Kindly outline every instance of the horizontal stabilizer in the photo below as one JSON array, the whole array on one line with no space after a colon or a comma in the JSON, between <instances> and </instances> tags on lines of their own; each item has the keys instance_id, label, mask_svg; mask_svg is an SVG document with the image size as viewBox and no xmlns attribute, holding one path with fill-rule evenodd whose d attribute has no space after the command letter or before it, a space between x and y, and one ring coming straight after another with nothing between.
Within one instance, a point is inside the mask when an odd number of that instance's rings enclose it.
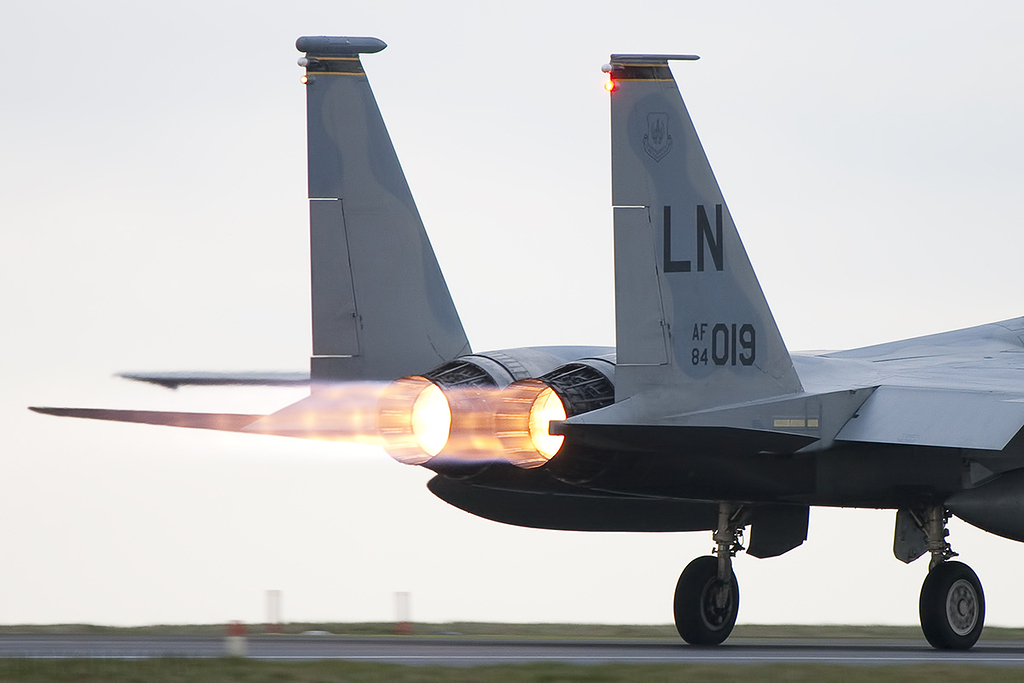
<instances>
[{"instance_id":1,"label":"horizontal stabilizer","mask_svg":"<svg viewBox=\"0 0 1024 683\"><path fill-rule=\"evenodd\" d=\"M816 439L810 435L770 430L763 430L716 426L642 425L622 424L602 424L566 421L551 424L551 433L563 435L572 440L575 445L589 447L610 452L648 452L679 453L679 444L686 444L688 451L710 453L720 449L734 456L764 453L793 453L813 443Z\"/></svg>"},{"instance_id":2,"label":"horizontal stabilizer","mask_svg":"<svg viewBox=\"0 0 1024 683\"><path fill-rule=\"evenodd\" d=\"M248 372L234 373L182 371L178 372L150 373L119 373L117 377L155 384L173 389L187 385L203 385L207 386L226 385L296 386L309 385L311 375L307 372Z\"/></svg>"},{"instance_id":3,"label":"horizontal stabilizer","mask_svg":"<svg viewBox=\"0 0 1024 683\"><path fill-rule=\"evenodd\" d=\"M43 414L58 416L178 427L237 432L243 431L243 428L264 416L260 415L148 411L79 408L29 407L32 411Z\"/></svg>"},{"instance_id":4,"label":"horizontal stabilizer","mask_svg":"<svg viewBox=\"0 0 1024 683\"><path fill-rule=\"evenodd\" d=\"M353 382L323 385L309 396L272 414L259 419L246 427L246 432L310 439L339 441L381 445L377 428L378 403L387 385L383 383Z\"/></svg>"}]
</instances>

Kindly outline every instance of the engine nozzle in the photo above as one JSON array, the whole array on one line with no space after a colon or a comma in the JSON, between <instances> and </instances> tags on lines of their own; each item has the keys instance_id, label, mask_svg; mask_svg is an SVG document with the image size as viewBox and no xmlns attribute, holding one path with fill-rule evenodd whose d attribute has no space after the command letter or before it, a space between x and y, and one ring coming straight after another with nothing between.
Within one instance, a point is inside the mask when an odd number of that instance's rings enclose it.
<instances>
[{"instance_id":1,"label":"engine nozzle","mask_svg":"<svg viewBox=\"0 0 1024 683\"><path fill-rule=\"evenodd\" d=\"M448 441L451 427L452 413L447 399L441 389L433 382L423 376L412 376L399 379L386 388L378 403L378 430L384 441L384 449L395 459L406 464L418 465L426 463L440 452Z\"/></svg>"},{"instance_id":2,"label":"engine nozzle","mask_svg":"<svg viewBox=\"0 0 1024 683\"><path fill-rule=\"evenodd\" d=\"M521 468L535 468L543 465L558 453L564 440L563 436L549 434L550 422L566 419L566 409L559 395L544 382L534 379L527 379L512 383L503 390L495 415L495 426L498 438L503 448L505 459Z\"/></svg>"}]
</instances>

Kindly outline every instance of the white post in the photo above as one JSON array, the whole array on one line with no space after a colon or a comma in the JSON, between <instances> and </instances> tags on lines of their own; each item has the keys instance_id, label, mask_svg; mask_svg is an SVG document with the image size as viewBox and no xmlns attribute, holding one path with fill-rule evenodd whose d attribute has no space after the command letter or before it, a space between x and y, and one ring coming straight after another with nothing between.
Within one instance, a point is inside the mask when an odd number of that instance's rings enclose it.
<instances>
[{"instance_id":1,"label":"white post","mask_svg":"<svg viewBox=\"0 0 1024 683\"><path fill-rule=\"evenodd\" d=\"M412 626L410 614L410 593L406 591L395 592L395 604L396 614L395 631L396 635L412 635Z\"/></svg>"},{"instance_id":2,"label":"white post","mask_svg":"<svg viewBox=\"0 0 1024 683\"><path fill-rule=\"evenodd\" d=\"M227 627L227 634L225 640L225 655L229 657L245 657L247 651L244 624L238 621L231 621Z\"/></svg>"},{"instance_id":3,"label":"white post","mask_svg":"<svg viewBox=\"0 0 1024 683\"><path fill-rule=\"evenodd\" d=\"M275 633L279 634L283 632L281 614L281 590L267 590L266 595L267 621L266 633Z\"/></svg>"}]
</instances>

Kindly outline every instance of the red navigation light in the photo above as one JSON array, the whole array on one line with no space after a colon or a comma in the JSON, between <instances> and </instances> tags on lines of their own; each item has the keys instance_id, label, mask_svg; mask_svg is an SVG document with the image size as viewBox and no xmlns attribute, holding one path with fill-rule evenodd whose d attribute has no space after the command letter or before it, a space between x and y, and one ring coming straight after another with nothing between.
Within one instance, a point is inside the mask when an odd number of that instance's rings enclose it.
<instances>
[{"instance_id":1,"label":"red navigation light","mask_svg":"<svg viewBox=\"0 0 1024 683\"><path fill-rule=\"evenodd\" d=\"M612 92L616 87L616 82L610 78L605 82L604 87L608 92Z\"/></svg>"}]
</instances>

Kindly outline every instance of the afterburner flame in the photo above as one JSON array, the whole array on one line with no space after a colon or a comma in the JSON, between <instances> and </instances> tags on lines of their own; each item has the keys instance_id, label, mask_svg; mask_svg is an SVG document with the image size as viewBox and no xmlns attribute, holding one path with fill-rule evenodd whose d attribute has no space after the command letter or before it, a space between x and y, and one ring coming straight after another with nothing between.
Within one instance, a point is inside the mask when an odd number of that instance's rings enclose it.
<instances>
[{"instance_id":1,"label":"afterburner flame","mask_svg":"<svg viewBox=\"0 0 1024 683\"><path fill-rule=\"evenodd\" d=\"M498 438L504 450L504 458L522 468L540 467L557 454L565 437L548 434L551 420L564 420L566 416L564 405L556 393L540 380L528 379L514 382L503 390L495 417L495 425Z\"/></svg>"},{"instance_id":2,"label":"afterburner flame","mask_svg":"<svg viewBox=\"0 0 1024 683\"><path fill-rule=\"evenodd\" d=\"M550 422L566 419L566 410L559 395L544 382L533 379L519 380L502 389L492 387L439 385L421 375L399 379L385 389L378 404L377 426L384 449L397 460L406 464L457 467L495 462L509 462L523 468L539 467L556 455L565 437L549 434Z\"/></svg>"},{"instance_id":3,"label":"afterburner flame","mask_svg":"<svg viewBox=\"0 0 1024 683\"><path fill-rule=\"evenodd\" d=\"M378 401L389 385L383 383L365 382L340 382L316 385L310 395L254 422L243 428L246 432L276 435L300 438L377 445L383 445L377 426Z\"/></svg>"},{"instance_id":4,"label":"afterburner flame","mask_svg":"<svg viewBox=\"0 0 1024 683\"><path fill-rule=\"evenodd\" d=\"M443 389L451 407L451 433L447 444L438 460L455 465L481 464L503 460L501 445L495 433L495 410L501 390L495 387L448 387Z\"/></svg>"},{"instance_id":5,"label":"afterburner flame","mask_svg":"<svg viewBox=\"0 0 1024 683\"><path fill-rule=\"evenodd\" d=\"M452 416L448 402L440 388L432 383L420 392L412 408L411 415L411 425L413 434L420 448L430 456L435 456L443 449L449 437Z\"/></svg>"},{"instance_id":6,"label":"afterburner flame","mask_svg":"<svg viewBox=\"0 0 1024 683\"><path fill-rule=\"evenodd\" d=\"M414 376L399 379L387 387L378 402L377 425L386 452L400 462L417 465L426 463L443 449L448 440L451 422L451 413L447 399L438 386L424 377Z\"/></svg>"},{"instance_id":7,"label":"afterburner flame","mask_svg":"<svg viewBox=\"0 0 1024 683\"><path fill-rule=\"evenodd\" d=\"M548 387L542 391L532 405L529 415L529 433L534 446L540 455L549 460L558 452L564 440L564 436L558 435L550 435L549 430L551 421L561 421L566 419L566 412L562 401L552 389Z\"/></svg>"}]
</instances>

